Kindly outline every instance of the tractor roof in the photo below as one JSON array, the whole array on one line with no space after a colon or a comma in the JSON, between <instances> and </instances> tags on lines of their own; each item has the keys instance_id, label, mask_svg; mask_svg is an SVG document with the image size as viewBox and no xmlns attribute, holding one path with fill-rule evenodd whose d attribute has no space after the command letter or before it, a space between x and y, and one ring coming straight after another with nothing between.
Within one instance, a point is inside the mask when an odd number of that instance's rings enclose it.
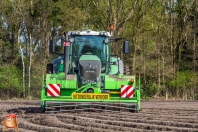
<instances>
[{"instance_id":1,"label":"tractor roof","mask_svg":"<svg viewBox=\"0 0 198 132\"><path fill-rule=\"evenodd\" d=\"M105 31L93 31L89 29L88 30L80 31L70 31L68 32L68 36L75 35L100 35L104 36L111 37L110 33Z\"/></svg>"}]
</instances>

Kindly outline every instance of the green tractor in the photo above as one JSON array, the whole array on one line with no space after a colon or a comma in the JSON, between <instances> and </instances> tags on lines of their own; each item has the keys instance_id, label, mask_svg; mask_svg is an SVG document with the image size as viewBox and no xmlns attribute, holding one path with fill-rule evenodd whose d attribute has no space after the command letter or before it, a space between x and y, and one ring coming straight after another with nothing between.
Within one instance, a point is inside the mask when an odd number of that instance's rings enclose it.
<instances>
[{"instance_id":1,"label":"green tractor","mask_svg":"<svg viewBox=\"0 0 198 132\"><path fill-rule=\"evenodd\" d=\"M116 43L119 39L123 41L123 50L124 54L129 54L129 41L124 40L124 42L122 38L113 38L109 32L103 31L99 31L85 30L83 31L71 31L64 35L64 54L61 56L55 59L49 64L47 64L47 69L46 74L43 75L43 84L41 92L41 108L43 112L65 111L90 110L104 110L108 111L117 110L132 110L138 112L140 109L140 74L132 75L128 75L122 60L116 55L111 55L110 44L112 42ZM50 39L50 52L53 53L55 52L55 41Z\"/></svg>"}]
</instances>

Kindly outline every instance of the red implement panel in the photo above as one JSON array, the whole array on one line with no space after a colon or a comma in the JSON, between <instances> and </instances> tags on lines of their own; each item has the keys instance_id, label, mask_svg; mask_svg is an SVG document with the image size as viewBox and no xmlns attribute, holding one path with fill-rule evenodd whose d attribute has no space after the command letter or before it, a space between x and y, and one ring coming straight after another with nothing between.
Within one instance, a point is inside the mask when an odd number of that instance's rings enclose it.
<instances>
[{"instance_id":1,"label":"red implement panel","mask_svg":"<svg viewBox=\"0 0 198 132\"><path fill-rule=\"evenodd\" d=\"M134 90L132 86L130 85L121 85L121 92L120 96L123 98L132 98L133 96Z\"/></svg>"},{"instance_id":2,"label":"red implement panel","mask_svg":"<svg viewBox=\"0 0 198 132\"><path fill-rule=\"evenodd\" d=\"M47 92L47 96L52 96L53 97L60 96L60 84L48 84Z\"/></svg>"}]
</instances>

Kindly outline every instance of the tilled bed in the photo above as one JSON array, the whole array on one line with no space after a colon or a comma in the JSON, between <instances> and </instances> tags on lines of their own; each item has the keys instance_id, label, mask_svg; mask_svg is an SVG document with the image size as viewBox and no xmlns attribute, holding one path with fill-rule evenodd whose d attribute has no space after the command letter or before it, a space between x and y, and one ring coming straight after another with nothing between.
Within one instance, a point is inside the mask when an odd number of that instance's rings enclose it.
<instances>
[{"instance_id":1,"label":"tilled bed","mask_svg":"<svg viewBox=\"0 0 198 132\"><path fill-rule=\"evenodd\" d=\"M116 132L123 131L121 132L142 131L157 131L177 131L184 132L191 131L198 132L198 101L141 101L141 109L139 113L127 112L116 112L118 113L110 112L76 112L68 112L51 114L47 114L41 113L39 101L0 101L0 122L4 120L4 116L10 113L15 113L19 122L18 128L20 132L68 132L72 131L79 132L77 131L92 132ZM3 131L4 126L1 123L0 127L0 131ZM13 129L9 129L9 132L16 131Z\"/></svg>"}]
</instances>

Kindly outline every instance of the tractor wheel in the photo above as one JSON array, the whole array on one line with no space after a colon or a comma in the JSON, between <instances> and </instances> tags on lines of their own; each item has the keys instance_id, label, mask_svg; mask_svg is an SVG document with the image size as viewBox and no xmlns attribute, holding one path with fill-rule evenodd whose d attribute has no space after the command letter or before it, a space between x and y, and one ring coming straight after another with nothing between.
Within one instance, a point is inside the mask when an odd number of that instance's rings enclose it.
<instances>
[{"instance_id":1,"label":"tractor wheel","mask_svg":"<svg viewBox=\"0 0 198 132\"><path fill-rule=\"evenodd\" d=\"M130 75L130 69L129 65L124 65L124 74L126 75Z\"/></svg>"}]
</instances>

